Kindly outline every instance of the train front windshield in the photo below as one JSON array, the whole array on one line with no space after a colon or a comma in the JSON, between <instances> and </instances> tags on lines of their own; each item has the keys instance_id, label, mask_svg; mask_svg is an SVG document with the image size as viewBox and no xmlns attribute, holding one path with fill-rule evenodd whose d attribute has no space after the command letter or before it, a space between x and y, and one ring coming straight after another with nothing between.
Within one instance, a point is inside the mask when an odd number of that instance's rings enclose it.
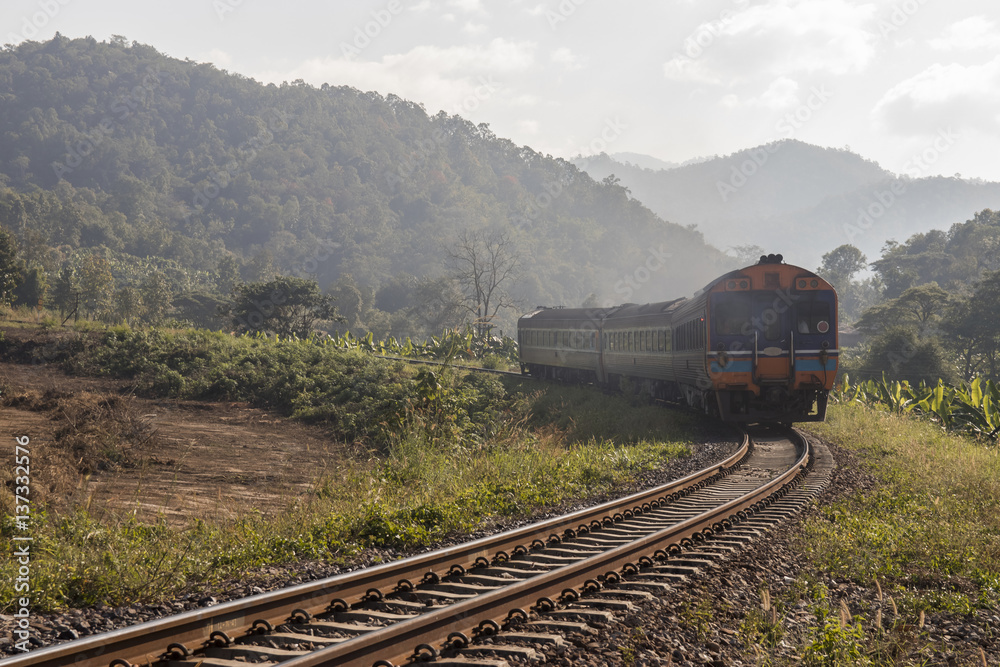
<instances>
[{"instance_id":1,"label":"train front windshield","mask_svg":"<svg viewBox=\"0 0 1000 667\"><path fill-rule=\"evenodd\" d=\"M733 347L747 349L751 344L756 331L759 346L772 346L787 350L792 338L813 340L819 346L823 341L832 346L834 340L833 321L832 316L835 304L833 293L829 291L815 291L788 294L771 291L748 291L714 294L712 309L712 331L714 345L723 344L728 348Z\"/></svg>"}]
</instances>

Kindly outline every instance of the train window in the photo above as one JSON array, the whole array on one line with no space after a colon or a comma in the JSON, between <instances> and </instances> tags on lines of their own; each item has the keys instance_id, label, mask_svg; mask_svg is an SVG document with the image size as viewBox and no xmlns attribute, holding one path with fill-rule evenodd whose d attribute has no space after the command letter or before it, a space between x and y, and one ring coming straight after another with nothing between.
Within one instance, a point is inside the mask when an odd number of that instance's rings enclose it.
<instances>
[{"instance_id":1,"label":"train window","mask_svg":"<svg viewBox=\"0 0 1000 667\"><path fill-rule=\"evenodd\" d=\"M634 333L630 331L628 334L628 338L627 349L631 352L635 351L634 338Z\"/></svg>"},{"instance_id":2,"label":"train window","mask_svg":"<svg viewBox=\"0 0 1000 667\"><path fill-rule=\"evenodd\" d=\"M814 301L800 303L795 305L796 317L796 332L802 334L824 334L830 332L830 304L826 302Z\"/></svg>"},{"instance_id":3,"label":"train window","mask_svg":"<svg viewBox=\"0 0 1000 667\"><path fill-rule=\"evenodd\" d=\"M751 301L748 294L723 294L715 296L713 318L715 334L724 336L741 335L745 327L751 323Z\"/></svg>"}]
</instances>

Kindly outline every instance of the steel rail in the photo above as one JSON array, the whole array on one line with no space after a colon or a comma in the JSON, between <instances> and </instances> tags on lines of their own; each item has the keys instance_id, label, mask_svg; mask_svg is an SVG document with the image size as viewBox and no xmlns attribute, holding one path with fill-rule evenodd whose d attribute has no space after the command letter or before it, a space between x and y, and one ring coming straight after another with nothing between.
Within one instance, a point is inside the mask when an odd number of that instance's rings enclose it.
<instances>
[{"instance_id":1,"label":"steel rail","mask_svg":"<svg viewBox=\"0 0 1000 667\"><path fill-rule=\"evenodd\" d=\"M402 560L180 614L44 648L1 660L0 667L61 667L65 665L84 667L104 667L116 661L119 666L153 663L164 655L168 645L177 643L195 649L206 646L213 632L224 632L232 636L249 631L255 621L262 620L276 626L287 621L295 610L303 610L314 616L326 612L334 599L356 600L375 588L384 594L393 591L398 581L405 579L417 581L430 571L444 576L451 565L458 564L468 568L479 558L529 545L536 539L544 540L553 535L560 537L568 530L590 527L591 523L625 511L656 507L683 494L686 489L705 485L710 479L730 473L750 452L750 437L743 431L743 441L738 450L724 461L675 481L616 500L463 544L415 556Z\"/></svg>"},{"instance_id":2,"label":"steel rail","mask_svg":"<svg viewBox=\"0 0 1000 667\"><path fill-rule=\"evenodd\" d=\"M784 488L802 474L810 455L808 441L796 434L803 449L798 460L785 472L746 495L727 502L706 512L616 548L484 594L357 637L282 663L282 667L370 667L376 662L397 664L412 657L416 646L440 644L442 638L458 632L470 636L485 622L499 623L514 609L526 609L535 605L543 598L557 597L564 589L580 587L595 577L596 572L618 573L625 565L636 565L638 559L713 529L726 519L739 521L736 514L752 507Z\"/></svg>"}]
</instances>

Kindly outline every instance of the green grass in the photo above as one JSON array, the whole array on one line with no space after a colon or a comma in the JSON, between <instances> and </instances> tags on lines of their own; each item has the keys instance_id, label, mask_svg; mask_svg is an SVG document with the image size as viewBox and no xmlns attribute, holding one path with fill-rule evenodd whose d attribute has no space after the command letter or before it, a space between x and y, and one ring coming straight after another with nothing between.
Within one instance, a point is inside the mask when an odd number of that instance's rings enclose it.
<instances>
[{"instance_id":1,"label":"green grass","mask_svg":"<svg viewBox=\"0 0 1000 667\"><path fill-rule=\"evenodd\" d=\"M832 406L828 423L815 426L815 430L858 455L860 464L880 482L874 490L853 495L824 508L818 518L806 524L806 543L816 564L831 573L867 583L877 578L895 589L910 591L904 598L906 605L921 609L962 611L1000 601L994 586L1000 570L1000 450L968 438L947 434L933 424L859 406Z\"/></svg>"},{"instance_id":2,"label":"green grass","mask_svg":"<svg viewBox=\"0 0 1000 667\"><path fill-rule=\"evenodd\" d=\"M783 627L782 614L751 613L744 622L741 633L749 645L773 643L776 635L795 648L799 659L789 662L758 653L761 664L850 665L926 665L934 648L922 630L925 614L942 614L959 620L981 609L1000 609L1000 450L979 440L947 433L932 422L854 403L830 406L826 422L807 427L853 454L853 463L870 476L872 484L824 506L802 525L795 547L806 556L807 566L775 605L781 612L802 605L816 618L812 623L792 628ZM847 610L827 586L831 578L852 583L866 593L860 609Z\"/></svg>"},{"instance_id":3,"label":"green grass","mask_svg":"<svg viewBox=\"0 0 1000 667\"><path fill-rule=\"evenodd\" d=\"M338 461L306 494L288 497L288 511L270 517L253 512L234 521L215 520L209 512L179 529L163 520L145 524L129 514L104 511L81 502L67 511L36 514L32 528L32 606L40 612L75 606L159 600L223 580L238 579L259 568L277 566L294 571L295 563L312 559L335 563L349 563L368 547L402 553L512 517L524 517L559 502L618 492L642 473L688 453L700 425L694 419L585 389L437 368L418 368L376 359L357 351L336 351L304 341L271 341L233 338L205 332L141 332L114 327L103 334L104 344L67 352L65 362L77 371L136 378L148 395L215 397L221 377L233 380L223 395L269 404L294 418L315 421L360 443L358 458ZM17 565L9 552L0 557L0 596L11 601ZM8 520L0 532L7 540L19 531ZM13 499L0 490L5 511ZM164 381L176 374L180 386Z\"/></svg>"}]
</instances>

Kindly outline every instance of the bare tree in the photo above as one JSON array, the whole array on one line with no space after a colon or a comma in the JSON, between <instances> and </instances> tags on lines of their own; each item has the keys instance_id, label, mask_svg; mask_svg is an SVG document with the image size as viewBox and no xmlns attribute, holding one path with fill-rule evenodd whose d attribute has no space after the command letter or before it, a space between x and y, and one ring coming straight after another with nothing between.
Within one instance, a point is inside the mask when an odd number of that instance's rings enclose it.
<instances>
[{"instance_id":1,"label":"bare tree","mask_svg":"<svg viewBox=\"0 0 1000 667\"><path fill-rule=\"evenodd\" d=\"M464 295L463 305L474 318L474 325L479 335L487 335L493 327L493 321L500 309L515 307L516 303L508 291L517 277L520 267L519 259L513 239L506 232L463 231L457 243L447 251L453 277L458 283Z\"/></svg>"}]
</instances>

